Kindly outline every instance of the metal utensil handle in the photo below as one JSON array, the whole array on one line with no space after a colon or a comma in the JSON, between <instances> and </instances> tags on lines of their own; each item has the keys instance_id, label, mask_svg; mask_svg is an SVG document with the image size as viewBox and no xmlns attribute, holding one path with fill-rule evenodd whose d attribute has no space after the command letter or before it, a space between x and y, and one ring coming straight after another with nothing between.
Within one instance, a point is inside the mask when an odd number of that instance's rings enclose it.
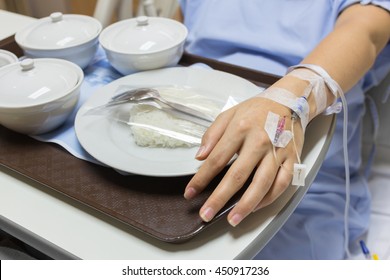
<instances>
[{"instance_id":1,"label":"metal utensil handle","mask_svg":"<svg viewBox=\"0 0 390 280\"><path fill-rule=\"evenodd\" d=\"M125 92L121 93L118 94L112 97L110 102L121 101L126 101L136 94L140 92L148 92L152 89L148 88L137 88L133 89L127 90Z\"/></svg>"},{"instance_id":2,"label":"metal utensil handle","mask_svg":"<svg viewBox=\"0 0 390 280\"><path fill-rule=\"evenodd\" d=\"M178 111L180 111L187 114L192 116L198 118L205 120L209 122L213 122L214 120L214 118L202 112L184 105L166 100L161 98L157 100L165 104Z\"/></svg>"}]
</instances>

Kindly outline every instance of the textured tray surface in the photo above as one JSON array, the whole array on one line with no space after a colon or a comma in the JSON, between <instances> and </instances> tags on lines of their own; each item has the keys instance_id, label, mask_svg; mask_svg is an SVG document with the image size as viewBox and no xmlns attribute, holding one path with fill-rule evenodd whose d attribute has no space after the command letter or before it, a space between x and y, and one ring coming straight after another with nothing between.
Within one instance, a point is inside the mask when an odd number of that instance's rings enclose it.
<instances>
[{"instance_id":1,"label":"textured tray surface","mask_svg":"<svg viewBox=\"0 0 390 280\"><path fill-rule=\"evenodd\" d=\"M182 242L201 232L204 228L213 224L213 222L206 224L201 221L198 214L199 209L223 174L216 178L204 192L192 201L186 201L183 197L184 189L191 176L163 178L132 175L124 176L109 168L96 165L76 158L60 147L54 144L40 142L30 137L13 132L0 125L0 164L65 195L127 224L158 239L168 242ZM236 74L260 85L268 85L278 78L268 74L210 60L201 57L185 54L181 61L181 65L187 65L197 62L203 62L216 69ZM9 50L20 56L21 52L11 37L0 42L0 48ZM214 222L225 215L227 211L236 202L234 197L218 215Z\"/></svg>"}]
</instances>

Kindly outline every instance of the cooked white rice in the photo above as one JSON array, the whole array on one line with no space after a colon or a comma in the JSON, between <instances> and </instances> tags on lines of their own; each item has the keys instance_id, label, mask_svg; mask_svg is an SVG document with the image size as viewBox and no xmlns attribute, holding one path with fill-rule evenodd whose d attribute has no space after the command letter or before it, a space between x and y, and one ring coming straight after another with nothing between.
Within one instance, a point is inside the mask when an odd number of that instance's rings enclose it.
<instances>
[{"instance_id":1,"label":"cooked white rice","mask_svg":"<svg viewBox=\"0 0 390 280\"><path fill-rule=\"evenodd\" d=\"M204 132L205 128L185 120L177 118L161 110L150 105L136 105L132 107L130 114L131 132L134 140L137 145L145 147L161 147L166 148L189 147L195 146L193 145L195 144L185 140L181 135L189 135L201 137L200 133ZM173 132L172 136L168 136L169 132ZM145 128L146 125L149 128Z\"/></svg>"}]
</instances>

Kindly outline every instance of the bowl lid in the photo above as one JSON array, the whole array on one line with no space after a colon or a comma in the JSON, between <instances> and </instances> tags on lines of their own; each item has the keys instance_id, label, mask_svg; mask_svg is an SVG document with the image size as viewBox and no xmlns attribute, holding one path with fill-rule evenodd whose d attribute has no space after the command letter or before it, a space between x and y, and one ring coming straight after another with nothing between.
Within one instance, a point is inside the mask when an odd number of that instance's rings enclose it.
<instances>
[{"instance_id":1,"label":"bowl lid","mask_svg":"<svg viewBox=\"0 0 390 280\"><path fill-rule=\"evenodd\" d=\"M81 82L83 78L83 73L81 69L73 63L60 59L55 59L44 58L40 59L25 59L19 63L14 63L0 68L0 107L5 108L20 108L29 107L46 103L65 96Z\"/></svg>"},{"instance_id":2,"label":"bowl lid","mask_svg":"<svg viewBox=\"0 0 390 280\"><path fill-rule=\"evenodd\" d=\"M73 14L63 14L59 12L55 12L48 17L42 18L18 32L15 34L15 41L24 48L29 49L50 50L61 49L76 46L85 43L98 36L103 27L100 22L94 18L89 16Z\"/></svg>"},{"instance_id":3,"label":"bowl lid","mask_svg":"<svg viewBox=\"0 0 390 280\"><path fill-rule=\"evenodd\" d=\"M181 23L171 19L159 17L151 17L141 16L136 18L120 21L109 26L103 30L99 38L100 42L104 48L120 53L125 53L140 54L157 52L163 50L176 46L185 40L188 32L186 27Z\"/></svg>"},{"instance_id":4,"label":"bowl lid","mask_svg":"<svg viewBox=\"0 0 390 280\"><path fill-rule=\"evenodd\" d=\"M0 49L0 68L6 65L13 63L18 62L18 60L17 56L10 52L9 51L3 50Z\"/></svg>"}]
</instances>

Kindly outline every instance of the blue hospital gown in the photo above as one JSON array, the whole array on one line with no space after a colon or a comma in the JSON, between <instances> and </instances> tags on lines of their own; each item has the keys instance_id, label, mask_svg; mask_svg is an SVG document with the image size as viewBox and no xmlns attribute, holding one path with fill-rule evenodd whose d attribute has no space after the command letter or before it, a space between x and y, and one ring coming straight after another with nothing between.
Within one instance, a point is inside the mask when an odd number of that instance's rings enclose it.
<instances>
[{"instance_id":1,"label":"blue hospital gown","mask_svg":"<svg viewBox=\"0 0 390 280\"><path fill-rule=\"evenodd\" d=\"M257 0L189 0L180 0L185 25L190 29L186 45L187 52L204 56L226 62L283 76L289 66L298 64L333 28L338 15L347 7L356 3L377 5L390 11L390 0L367 0L363 1L351 0L302 0L298 1L286 0L261 1ZM345 259L344 240L345 174L342 141L343 116L338 114L335 134L325 160L313 184L300 204L282 228L256 257L258 259ZM349 229L349 239L352 243L367 230L369 222L370 204L370 195L366 180L361 171L361 142L362 132L361 121L365 111L365 92L380 82L390 70L390 45L387 45L378 58L373 68L351 90L346 96L349 108L348 140L351 181L351 202L348 221Z\"/></svg>"}]
</instances>

